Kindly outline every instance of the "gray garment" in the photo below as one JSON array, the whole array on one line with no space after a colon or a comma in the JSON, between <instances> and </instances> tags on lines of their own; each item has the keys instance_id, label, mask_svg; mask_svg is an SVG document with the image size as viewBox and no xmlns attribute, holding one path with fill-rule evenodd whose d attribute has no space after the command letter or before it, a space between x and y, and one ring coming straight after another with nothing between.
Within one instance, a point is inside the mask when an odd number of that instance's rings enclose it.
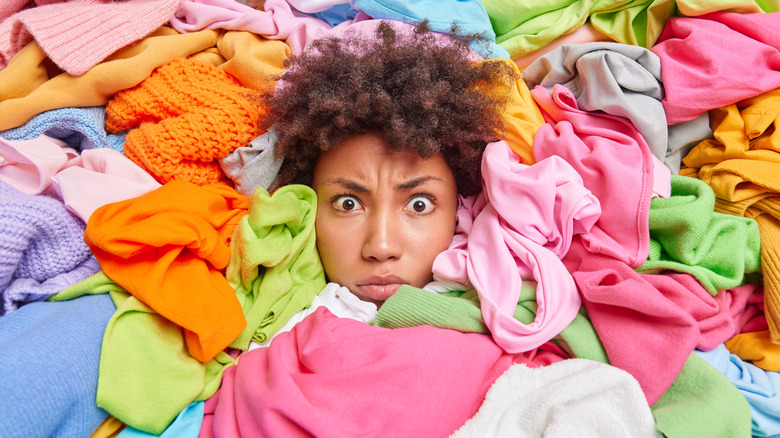
<instances>
[{"instance_id":1,"label":"gray garment","mask_svg":"<svg viewBox=\"0 0 780 438\"><path fill-rule=\"evenodd\" d=\"M705 139L714 137L713 132L709 122L709 112L706 112L691 120L668 126L668 131L669 135L667 156L663 160L665 165L675 174L679 174L682 160L697 144Z\"/></svg>"},{"instance_id":2,"label":"gray garment","mask_svg":"<svg viewBox=\"0 0 780 438\"><path fill-rule=\"evenodd\" d=\"M273 129L269 130L252 140L248 146L238 148L225 157L219 160L220 166L228 177L235 184L237 192L247 196L252 196L256 188L261 186L269 191L281 167L283 159L274 155L274 146L278 135Z\"/></svg>"},{"instance_id":3,"label":"gray garment","mask_svg":"<svg viewBox=\"0 0 780 438\"><path fill-rule=\"evenodd\" d=\"M554 84L560 84L571 90L577 101L579 108L585 111L600 111L630 120L648 144L651 153L663 162L667 152L667 119L661 102L664 96L660 58L649 50L643 47L611 42L590 42L577 44L562 45L537 59L522 72L522 76L529 88L540 85L552 92Z\"/></svg>"}]
</instances>

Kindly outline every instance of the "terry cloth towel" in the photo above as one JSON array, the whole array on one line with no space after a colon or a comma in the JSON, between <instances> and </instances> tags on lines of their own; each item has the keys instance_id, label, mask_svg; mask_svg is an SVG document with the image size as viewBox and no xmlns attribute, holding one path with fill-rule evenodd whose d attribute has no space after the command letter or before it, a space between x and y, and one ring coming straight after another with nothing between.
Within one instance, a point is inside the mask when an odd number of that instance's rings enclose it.
<instances>
[{"instance_id":1,"label":"terry cloth towel","mask_svg":"<svg viewBox=\"0 0 780 438\"><path fill-rule=\"evenodd\" d=\"M280 330L294 314L311 304L313 299L326 285L324 271L317 251L314 227L317 201L315 191L308 186L292 184L281 187L271 195L264 188L258 188L252 196L248 214L241 218L230 243L230 258L225 275L238 298L248 325L230 345L235 348L246 350L252 340L262 344Z\"/></svg>"},{"instance_id":2,"label":"terry cloth towel","mask_svg":"<svg viewBox=\"0 0 780 438\"><path fill-rule=\"evenodd\" d=\"M108 415L103 409L98 408L95 402L101 341L106 325L115 308L108 295L94 295L63 302L45 302L31 303L10 314L0 317L0 373L4 381L0 388L0 436L7 438L52 437L85 437L92 433Z\"/></svg>"},{"instance_id":3,"label":"terry cloth towel","mask_svg":"<svg viewBox=\"0 0 780 438\"><path fill-rule=\"evenodd\" d=\"M27 195L0 181L0 293L2 297L1 315L14 311L23 304L42 300L96 273L100 268L91 252L83 240L84 226L83 222L67 210L62 202L44 195Z\"/></svg>"},{"instance_id":4,"label":"terry cloth towel","mask_svg":"<svg viewBox=\"0 0 780 438\"><path fill-rule=\"evenodd\" d=\"M126 137L125 154L163 184L175 180L183 180L202 185L226 180L217 160L228 155L236 148L245 146L260 134L258 123L262 110L258 92L243 86L233 77L219 68L203 62L185 59L175 59L155 70L146 80L133 88L118 92L106 107L106 125L109 132L129 131Z\"/></svg>"},{"instance_id":5,"label":"terry cloth towel","mask_svg":"<svg viewBox=\"0 0 780 438\"><path fill-rule=\"evenodd\" d=\"M67 145L79 151L90 149L107 147L122 152L124 147L124 135L107 134L105 127L105 107L72 108L65 108L46 111L41 113L20 127L0 132L1 137L12 140L28 140L44 135L64 141Z\"/></svg>"},{"instance_id":6,"label":"terry cloth towel","mask_svg":"<svg viewBox=\"0 0 780 438\"><path fill-rule=\"evenodd\" d=\"M169 21L174 15L182 0L129 0L121 2L102 0L67 0L59 2L55 0L43 5L21 11L0 22L0 69L6 67L17 52L34 40L57 66L73 76L81 75L119 49L141 39Z\"/></svg>"},{"instance_id":7,"label":"terry cloth towel","mask_svg":"<svg viewBox=\"0 0 780 438\"><path fill-rule=\"evenodd\" d=\"M450 438L527 437L563 438L576 437L617 437L654 438L659 436L651 411L637 382L629 373L613 366L585 359L569 359L539 368L530 368L521 363L513 365L493 383L476 415L469 420L453 434Z\"/></svg>"}]
</instances>

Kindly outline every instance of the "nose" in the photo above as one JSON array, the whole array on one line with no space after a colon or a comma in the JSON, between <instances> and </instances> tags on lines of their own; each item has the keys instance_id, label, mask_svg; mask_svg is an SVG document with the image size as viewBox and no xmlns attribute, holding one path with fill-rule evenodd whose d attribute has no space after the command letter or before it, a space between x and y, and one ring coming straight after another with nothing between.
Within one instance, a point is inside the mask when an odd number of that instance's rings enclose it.
<instances>
[{"instance_id":1,"label":"nose","mask_svg":"<svg viewBox=\"0 0 780 438\"><path fill-rule=\"evenodd\" d=\"M402 240L402 233L400 219L387 211L379 211L373 213L370 219L366 223L365 236L362 251L363 258L367 260L379 261L381 262L400 258L403 249Z\"/></svg>"}]
</instances>

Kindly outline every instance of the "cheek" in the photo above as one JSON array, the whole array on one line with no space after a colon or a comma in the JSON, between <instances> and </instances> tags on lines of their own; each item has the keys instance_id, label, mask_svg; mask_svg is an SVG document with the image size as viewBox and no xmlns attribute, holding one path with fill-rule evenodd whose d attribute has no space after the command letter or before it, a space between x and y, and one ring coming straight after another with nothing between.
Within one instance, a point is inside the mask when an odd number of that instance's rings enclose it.
<instances>
[{"instance_id":1,"label":"cheek","mask_svg":"<svg viewBox=\"0 0 780 438\"><path fill-rule=\"evenodd\" d=\"M315 221L316 242L318 251L327 277L329 281L338 282L343 281L341 277L341 270L348 260L347 256L351 243L345 237L345 232L340 229L339 225L328 220L318 216Z\"/></svg>"},{"instance_id":2,"label":"cheek","mask_svg":"<svg viewBox=\"0 0 780 438\"><path fill-rule=\"evenodd\" d=\"M422 287L433 279L432 268L436 256L449 247L452 241L455 227L454 220L451 221L439 221L438 223L425 226L425 228L416 230L412 237L407 242L406 252L411 255L409 269L409 278L415 287Z\"/></svg>"}]
</instances>

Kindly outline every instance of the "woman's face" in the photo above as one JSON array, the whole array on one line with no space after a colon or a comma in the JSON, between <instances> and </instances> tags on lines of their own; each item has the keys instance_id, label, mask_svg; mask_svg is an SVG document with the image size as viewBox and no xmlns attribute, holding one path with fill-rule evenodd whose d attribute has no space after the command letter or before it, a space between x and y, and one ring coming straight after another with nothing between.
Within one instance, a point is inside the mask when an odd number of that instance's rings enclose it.
<instances>
[{"instance_id":1,"label":"woman's face","mask_svg":"<svg viewBox=\"0 0 780 438\"><path fill-rule=\"evenodd\" d=\"M312 185L318 196L316 223L317 245L328 280L346 287L361 299L379 305L396 292L402 283L421 288L432 279L432 266L435 257L450 245L454 232L457 204L456 183L451 170L441 156L424 159L414 152L392 150L379 134L368 133L354 136L334 146L321 156L315 168Z\"/></svg>"}]
</instances>

